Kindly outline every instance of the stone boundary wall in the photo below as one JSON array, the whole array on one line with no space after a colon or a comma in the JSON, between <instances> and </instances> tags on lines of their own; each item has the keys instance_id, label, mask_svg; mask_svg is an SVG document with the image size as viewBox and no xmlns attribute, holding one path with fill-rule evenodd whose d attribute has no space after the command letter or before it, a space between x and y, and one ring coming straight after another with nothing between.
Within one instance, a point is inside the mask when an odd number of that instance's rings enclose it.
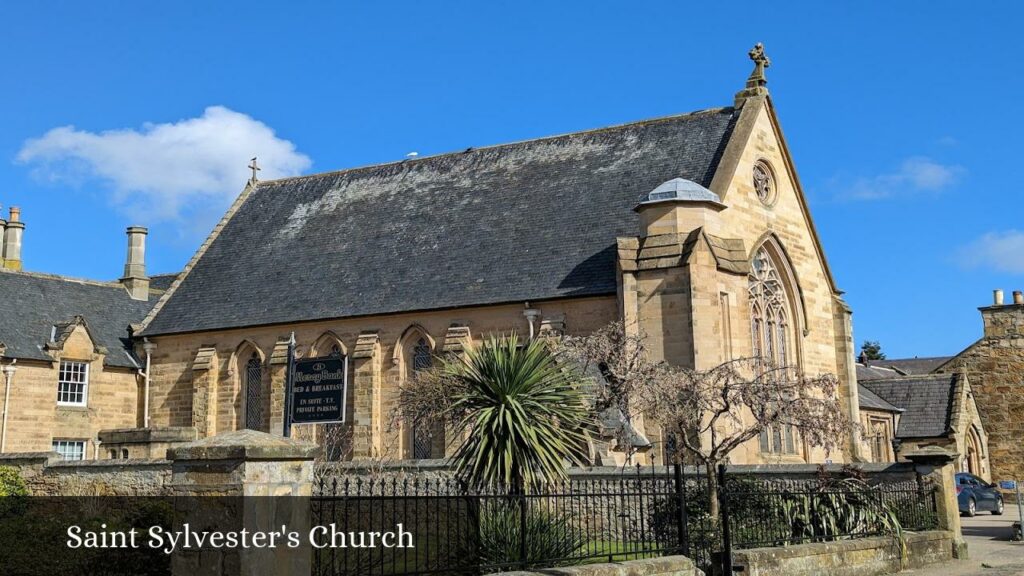
<instances>
[{"instance_id":1,"label":"stone boundary wall","mask_svg":"<svg viewBox=\"0 0 1024 576\"><path fill-rule=\"evenodd\" d=\"M733 564L747 576L816 576L822 574L833 576L870 576L896 573L906 568L916 569L931 564L951 561L953 557L953 532L937 530L904 534L907 550L905 562L901 562L899 543L892 537L878 537L823 543L804 544L785 547L753 549L734 551Z\"/></svg>"},{"instance_id":2,"label":"stone boundary wall","mask_svg":"<svg viewBox=\"0 0 1024 576\"><path fill-rule=\"evenodd\" d=\"M90 460L69 462L61 460L56 452L38 452L34 453L22 453L0 454L0 466L14 467L25 481L32 495L37 496L155 496L164 495L171 478L171 462L166 460Z\"/></svg>"},{"instance_id":3,"label":"stone boundary wall","mask_svg":"<svg viewBox=\"0 0 1024 576\"><path fill-rule=\"evenodd\" d=\"M695 567L691 560L683 556L667 556L659 558L595 564L573 567L540 569L536 571L525 571L503 572L501 576L704 576L704 572Z\"/></svg>"}]
</instances>

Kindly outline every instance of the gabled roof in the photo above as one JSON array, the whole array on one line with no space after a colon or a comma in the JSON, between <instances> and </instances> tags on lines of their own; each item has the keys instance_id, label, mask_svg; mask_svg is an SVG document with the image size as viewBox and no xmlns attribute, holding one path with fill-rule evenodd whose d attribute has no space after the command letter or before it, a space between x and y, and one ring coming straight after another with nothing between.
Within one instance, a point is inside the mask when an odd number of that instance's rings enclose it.
<instances>
[{"instance_id":1,"label":"gabled roof","mask_svg":"<svg viewBox=\"0 0 1024 576\"><path fill-rule=\"evenodd\" d=\"M12 358L52 361L52 357L43 350L53 337L59 338L63 330L77 323L76 317L81 316L86 323L95 345L106 349L105 365L123 367L135 367L129 349L128 324L140 322L155 302L155 297L146 302L131 299L124 287L117 283L95 282L41 274L0 270L0 341L6 346L5 357Z\"/></svg>"},{"instance_id":2,"label":"gabled roof","mask_svg":"<svg viewBox=\"0 0 1024 576\"><path fill-rule=\"evenodd\" d=\"M899 413L904 411L894 406L878 396L869 389L859 384L858 396L859 394L859 405L862 410L872 410Z\"/></svg>"},{"instance_id":3,"label":"gabled roof","mask_svg":"<svg viewBox=\"0 0 1024 576\"><path fill-rule=\"evenodd\" d=\"M729 107L608 128L364 168L259 183L243 198L147 321L142 333L150 335L558 298L614 294L616 290L615 237L637 234L639 220L633 209L642 195L677 176L705 186L709 185L738 115Z\"/></svg>"},{"instance_id":4,"label":"gabled roof","mask_svg":"<svg viewBox=\"0 0 1024 576\"><path fill-rule=\"evenodd\" d=\"M938 374L937 375L911 376L862 382L861 386L869 390L893 406L904 410L895 435L899 438L927 438L945 436L951 432L950 420L953 407L955 386L957 375Z\"/></svg>"}]
</instances>

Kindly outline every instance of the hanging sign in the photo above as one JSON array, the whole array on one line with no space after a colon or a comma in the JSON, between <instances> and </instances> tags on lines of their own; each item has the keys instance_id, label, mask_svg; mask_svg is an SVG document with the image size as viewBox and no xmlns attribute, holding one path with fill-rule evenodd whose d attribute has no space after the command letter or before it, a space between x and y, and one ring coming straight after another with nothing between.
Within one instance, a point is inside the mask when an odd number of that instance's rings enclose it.
<instances>
[{"instance_id":1,"label":"hanging sign","mask_svg":"<svg viewBox=\"0 0 1024 576\"><path fill-rule=\"evenodd\" d=\"M294 361L291 380L290 423L295 424L312 424L341 423L345 422L347 388L348 358L340 356L313 358Z\"/></svg>"}]
</instances>

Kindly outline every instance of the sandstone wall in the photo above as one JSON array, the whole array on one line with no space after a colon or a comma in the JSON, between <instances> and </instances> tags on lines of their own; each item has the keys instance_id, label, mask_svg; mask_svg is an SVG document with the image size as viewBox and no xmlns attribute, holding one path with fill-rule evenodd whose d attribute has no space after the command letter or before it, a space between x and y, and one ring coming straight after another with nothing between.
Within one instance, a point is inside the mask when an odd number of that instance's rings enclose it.
<instances>
[{"instance_id":1,"label":"sandstone wall","mask_svg":"<svg viewBox=\"0 0 1024 576\"><path fill-rule=\"evenodd\" d=\"M171 462L164 460L102 460L75 462L61 461L56 453L47 452L16 454L0 454L0 466L10 466L17 469L29 488L31 494L37 496L151 496L166 495L165 488L171 480Z\"/></svg>"},{"instance_id":2,"label":"sandstone wall","mask_svg":"<svg viewBox=\"0 0 1024 576\"><path fill-rule=\"evenodd\" d=\"M962 372L966 374L975 398L977 409L987 435L992 480L1017 479L1024 478L1024 420L1020 415L1024 412L1024 305L1010 305L982 308L985 335L940 369L944 372Z\"/></svg>"},{"instance_id":3,"label":"sandstone wall","mask_svg":"<svg viewBox=\"0 0 1024 576\"><path fill-rule=\"evenodd\" d=\"M406 378L408 346L422 336L437 353L465 333L471 345L492 334L516 332L525 336L530 331L522 303L505 305L304 323L285 326L261 327L194 334L150 337L157 347L152 356L151 426L195 426L203 437L244 427L244 395L242 389L244 363L252 349L263 359L264 393L271 416L265 421L264 431L281 435L284 377L283 363L284 339L294 330L298 356L328 353L322 344L335 338L342 352L350 356L348 418L357 455L386 453L399 458L411 452L406 431L389 430L386 422L396 400L399 385ZM541 324L573 334L587 334L617 319L616 300L611 296L568 300L530 302L531 307L542 311L534 330L541 330ZM294 437L311 440L321 432L307 426L294 428ZM203 398L204 406L197 405L195 398ZM207 390L203 395L195 393L198 389ZM451 329L454 324L467 331Z\"/></svg>"},{"instance_id":4,"label":"sandstone wall","mask_svg":"<svg viewBox=\"0 0 1024 576\"><path fill-rule=\"evenodd\" d=\"M96 351L84 328L78 325L61 349L53 351L55 362L19 361L11 386L5 451L13 452L50 451L54 439L86 441L86 460L95 457L97 433L102 429L137 426L138 381L135 372L129 369L103 366L105 355ZM66 406L57 404L59 365L61 359L87 362L90 366L86 406ZM0 409L5 395L0 390Z\"/></svg>"}]
</instances>

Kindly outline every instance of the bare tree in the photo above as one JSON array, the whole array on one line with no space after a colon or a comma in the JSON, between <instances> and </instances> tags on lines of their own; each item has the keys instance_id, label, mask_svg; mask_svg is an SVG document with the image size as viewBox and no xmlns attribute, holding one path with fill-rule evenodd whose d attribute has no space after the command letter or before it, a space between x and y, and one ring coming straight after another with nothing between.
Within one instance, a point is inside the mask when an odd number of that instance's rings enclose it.
<instances>
[{"instance_id":1,"label":"bare tree","mask_svg":"<svg viewBox=\"0 0 1024 576\"><path fill-rule=\"evenodd\" d=\"M809 445L829 451L841 447L852 431L852 426L842 409L838 395L838 381L830 374L808 377L792 367L778 367L761 358L747 358L730 361L703 372L649 361L642 334L630 336L621 323L615 323L589 336L568 340L563 344L569 355L599 367L607 383L597 389L597 405L621 409L628 422L640 415L662 427L666 437L673 438L666 452L678 462L694 462L703 466L707 474L710 513L716 518L718 510L716 467L728 461L730 454L741 446L778 426L788 426Z\"/></svg>"}]
</instances>

